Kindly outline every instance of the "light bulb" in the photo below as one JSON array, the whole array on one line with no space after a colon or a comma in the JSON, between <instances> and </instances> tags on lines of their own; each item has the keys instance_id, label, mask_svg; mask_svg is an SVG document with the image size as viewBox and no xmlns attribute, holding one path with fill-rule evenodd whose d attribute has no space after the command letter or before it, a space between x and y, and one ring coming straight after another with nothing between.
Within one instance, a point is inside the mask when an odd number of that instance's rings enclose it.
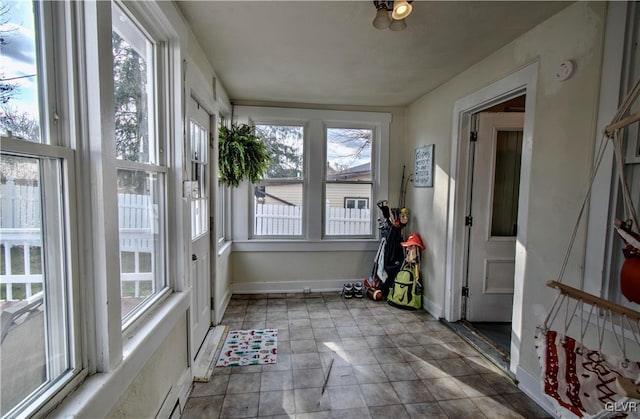
<instances>
[{"instance_id":1,"label":"light bulb","mask_svg":"<svg viewBox=\"0 0 640 419\"><path fill-rule=\"evenodd\" d=\"M392 18L398 20L404 19L410 14L412 10L412 6L405 0L400 0L398 1L394 1L394 4L392 14Z\"/></svg>"},{"instance_id":2,"label":"light bulb","mask_svg":"<svg viewBox=\"0 0 640 419\"><path fill-rule=\"evenodd\" d=\"M384 29L388 28L391 22L388 11L384 8L379 8L376 13L376 16L373 21L373 26L377 29Z\"/></svg>"}]
</instances>

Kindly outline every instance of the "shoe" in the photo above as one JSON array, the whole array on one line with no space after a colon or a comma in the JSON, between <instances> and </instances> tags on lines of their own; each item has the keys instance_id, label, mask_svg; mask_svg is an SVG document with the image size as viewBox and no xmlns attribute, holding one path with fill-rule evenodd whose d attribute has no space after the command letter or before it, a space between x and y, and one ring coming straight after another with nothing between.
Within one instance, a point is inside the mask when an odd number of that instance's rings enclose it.
<instances>
[{"instance_id":1,"label":"shoe","mask_svg":"<svg viewBox=\"0 0 640 419\"><path fill-rule=\"evenodd\" d=\"M354 289L353 284L349 283L343 285L342 296L347 299L349 299L353 297L354 295Z\"/></svg>"},{"instance_id":2,"label":"shoe","mask_svg":"<svg viewBox=\"0 0 640 419\"><path fill-rule=\"evenodd\" d=\"M363 284L360 282L356 282L354 285L353 290L354 296L357 298L363 298L364 296L364 291Z\"/></svg>"}]
</instances>

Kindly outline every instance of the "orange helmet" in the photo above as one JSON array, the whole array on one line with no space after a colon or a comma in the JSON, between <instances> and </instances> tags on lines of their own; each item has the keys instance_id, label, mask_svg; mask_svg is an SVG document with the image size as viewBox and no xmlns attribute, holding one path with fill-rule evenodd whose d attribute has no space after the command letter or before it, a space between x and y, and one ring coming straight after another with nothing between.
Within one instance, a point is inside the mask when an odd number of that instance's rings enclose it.
<instances>
[{"instance_id":1,"label":"orange helmet","mask_svg":"<svg viewBox=\"0 0 640 419\"><path fill-rule=\"evenodd\" d=\"M415 246L419 247L421 251L425 251L425 247L423 243L419 234L414 232L410 234L407 240L407 241L400 243L404 247Z\"/></svg>"}]
</instances>

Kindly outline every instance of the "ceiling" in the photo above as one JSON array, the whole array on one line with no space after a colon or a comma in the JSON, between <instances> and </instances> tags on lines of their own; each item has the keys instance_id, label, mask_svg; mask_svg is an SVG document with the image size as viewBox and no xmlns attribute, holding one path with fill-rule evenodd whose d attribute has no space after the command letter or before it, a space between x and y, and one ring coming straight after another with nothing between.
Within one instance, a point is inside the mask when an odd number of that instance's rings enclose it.
<instances>
[{"instance_id":1,"label":"ceiling","mask_svg":"<svg viewBox=\"0 0 640 419\"><path fill-rule=\"evenodd\" d=\"M408 28L401 32L374 29L372 24L376 11L372 1L178 1L179 6L232 101L258 101L296 103L371 106L403 106L409 104L567 6L569 2L511 1L413 1L413 13L407 19Z\"/></svg>"}]
</instances>

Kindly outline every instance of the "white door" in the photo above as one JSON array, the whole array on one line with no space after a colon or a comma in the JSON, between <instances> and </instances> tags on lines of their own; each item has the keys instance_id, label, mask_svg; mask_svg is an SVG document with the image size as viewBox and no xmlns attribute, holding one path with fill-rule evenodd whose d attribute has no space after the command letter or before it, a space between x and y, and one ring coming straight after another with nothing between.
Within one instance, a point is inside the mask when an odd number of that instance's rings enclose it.
<instances>
[{"instance_id":1,"label":"white door","mask_svg":"<svg viewBox=\"0 0 640 419\"><path fill-rule=\"evenodd\" d=\"M210 116L192 97L189 101L189 140L186 148L190 159L190 178L192 185L190 194L191 208L191 235L192 239L191 274L192 293L191 310L191 335L192 355L195 357L211 325L211 260L210 232L209 230L211 186L210 161Z\"/></svg>"},{"instance_id":2,"label":"white door","mask_svg":"<svg viewBox=\"0 0 640 419\"><path fill-rule=\"evenodd\" d=\"M479 113L477 139L472 147L475 151L473 160L472 189L469 224L468 293L466 304L466 320L476 322L511 322L512 315L516 240L522 137L524 113Z\"/></svg>"}]
</instances>

